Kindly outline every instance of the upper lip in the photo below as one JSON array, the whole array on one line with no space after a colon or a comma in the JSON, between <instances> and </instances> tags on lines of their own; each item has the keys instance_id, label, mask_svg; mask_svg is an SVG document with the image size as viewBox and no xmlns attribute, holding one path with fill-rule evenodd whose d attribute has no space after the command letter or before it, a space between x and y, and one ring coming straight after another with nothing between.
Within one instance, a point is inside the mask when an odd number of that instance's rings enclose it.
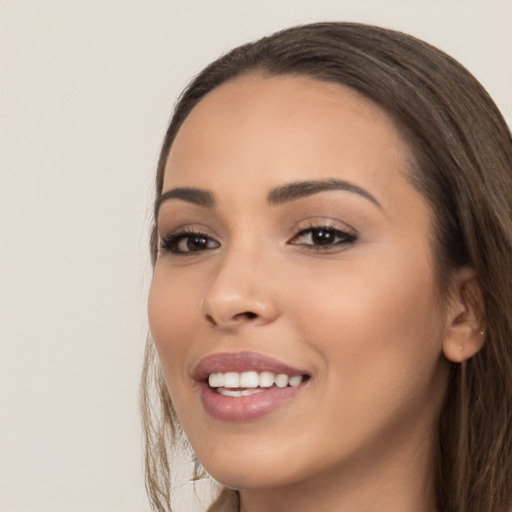
<instances>
[{"instance_id":1,"label":"upper lip","mask_svg":"<svg viewBox=\"0 0 512 512\"><path fill-rule=\"evenodd\" d=\"M195 368L192 375L195 380L200 382L206 380L211 373L239 372L254 371L260 372L267 371L279 374L286 374L290 376L301 375L307 375L307 373L271 357L256 353L247 351L232 353L215 353L207 356L202 359Z\"/></svg>"}]
</instances>

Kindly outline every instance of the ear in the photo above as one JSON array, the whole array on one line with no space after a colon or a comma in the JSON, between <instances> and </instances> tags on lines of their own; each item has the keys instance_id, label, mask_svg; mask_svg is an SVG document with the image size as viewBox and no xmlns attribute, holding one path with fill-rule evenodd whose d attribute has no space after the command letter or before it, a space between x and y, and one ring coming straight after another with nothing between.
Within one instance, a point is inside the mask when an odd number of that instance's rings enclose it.
<instances>
[{"instance_id":1,"label":"ear","mask_svg":"<svg viewBox=\"0 0 512 512\"><path fill-rule=\"evenodd\" d=\"M483 346L485 339L485 306L482 291L475 272L471 267L462 267L454 272L448 306L447 322L443 344L443 351L446 358L453 362L462 363L476 354Z\"/></svg>"}]
</instances>

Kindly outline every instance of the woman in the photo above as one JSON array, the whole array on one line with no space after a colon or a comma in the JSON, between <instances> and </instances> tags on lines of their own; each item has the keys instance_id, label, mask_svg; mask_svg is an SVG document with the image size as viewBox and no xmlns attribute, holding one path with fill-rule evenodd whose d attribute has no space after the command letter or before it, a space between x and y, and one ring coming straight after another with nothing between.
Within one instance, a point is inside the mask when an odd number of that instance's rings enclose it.
<instances>
[{"instance_id":1,"label":"woman","mask_svg":"<svg viewBox=\"0 0 512 512\"><path fill-rule=\"evenodd\" d=\"M147 345L142 398L145 422L147 485L155 510L169 510L169 448L182 428L203 468L226 488L209 510L278 511L284 510L497 512L511 510L512 296L512 144L509 130L495 105L475 79L453 59L415 38L381 28L347 23L324 23L292 28L236 49L209 65L187 88L177 106L164 141L156 179L155 221L151 242L154 271L148 306L152 340ZM153 383L158 391L159 409L152 408L148 394Z\"/></svg>"}]
</instances>

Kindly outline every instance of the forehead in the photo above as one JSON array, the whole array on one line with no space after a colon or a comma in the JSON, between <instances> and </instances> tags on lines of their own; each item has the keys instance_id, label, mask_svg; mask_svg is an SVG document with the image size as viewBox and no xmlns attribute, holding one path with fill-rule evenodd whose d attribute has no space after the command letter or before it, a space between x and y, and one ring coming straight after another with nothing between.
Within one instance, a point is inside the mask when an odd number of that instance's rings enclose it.
<instances>
[{"instance_id":1,"label":"forehead","mask_svg":"<svg viewBox=\"0 0 512 512\"><path fill-rule=\"evenodd\" d=\"M166 167L163 191L172 186L196 186L215 177L218 186L227 181L253 178L257 175L268 180L270 186L286 181L318 178L320 174L345 173L344 179L354 178L358 181L370 179L387 180L394 174L407 174L414 159L413 153L392 117L372 101L350 88L337 84L300 76L267 76L252 74L234 79L214 89L195 106L182 125L171 148Z\"/></svg>"}]
</instances>

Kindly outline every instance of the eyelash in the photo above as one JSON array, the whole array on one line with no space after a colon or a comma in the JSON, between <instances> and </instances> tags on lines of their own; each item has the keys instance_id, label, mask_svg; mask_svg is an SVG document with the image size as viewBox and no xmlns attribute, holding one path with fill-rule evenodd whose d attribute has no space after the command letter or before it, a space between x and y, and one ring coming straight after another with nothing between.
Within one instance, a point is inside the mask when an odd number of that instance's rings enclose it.
<instances>
[{"instance_id":1,"label":"eyelash","mask_svg":"<svg viewBox=\"0 0 512 512\"><path fill-rule=\"evenodd\" d=\"M357 236L355 234L347 232L329 225L315 224L302 229L298 232L297 232L289 243L292 245L299 245L311 248L312 250L321 251L326 251L354 244L357 240ZM308 234L312 241L314 241L315 234L317 237L327 235L329 238L323 240L328 242L326 244L318 243L317 244L311 243L297 243L296 240ZM332 244L332 239L337 240Z\"/></svg>"},{"instance_id":2,"label":"eyelash","mask_svg":"<svg viewBox=\"0 0 512 512\"><path fill-rule=\"evenodd\" d=\"M176 232L170 234L160 241L160 250L163 252L169 252L176 255L187 255L192 253L196 253L214 249L220 246L218 242L208 235L199 231L189 230L184 230ZM194 238L196 242L200 240L207 245L210 245L212 241L217 246L213 247L199 247L195 249L183 250L184 248L180 248L180 244L184 242L188 245Z\"/></svg>"},{"instance_id":3,"label":"eyelash","mask_svg":"<svg viewBox=\"0 0 512 512\"><path fill-rule=\"evenodd\" d=\"M353 234L328 225L312 225L298 231L292 238L289 244L299 246L307 247L314 251L327 251L331 249L354 244L357 240L357 236ZM169 252L175 255L183 256L215 249L220 247L220 243L208 235L199 231L189 230L185 230L177 232L171 233L160 242L160 250L163 252ZM307 235L310 237L312 242L315 241L314 237L317 237L317 243L297 243L297 240ZM200 244L195 248L190 248L188 244L194 239ZM328 242L323 245L318 238L323 236L328 236L323 240ZM188 250L183 250L186 248L179 245L183 243L187 244ZM335 242L331 243L334 238Z\"/></svg>"}]
</instances>

